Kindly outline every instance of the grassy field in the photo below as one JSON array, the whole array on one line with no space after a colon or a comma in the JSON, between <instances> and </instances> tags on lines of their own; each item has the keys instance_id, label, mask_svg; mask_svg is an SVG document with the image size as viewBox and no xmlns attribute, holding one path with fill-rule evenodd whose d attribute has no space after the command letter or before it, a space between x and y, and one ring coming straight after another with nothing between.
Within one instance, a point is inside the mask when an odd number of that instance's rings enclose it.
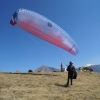
<instances>
[{"instance_id":1,"label":"grassy field","mask_svg":"<svg viewBox=\"0 0 100 100\"><path fill-rule=\"evenodd\" d=\"M78 72L78 76L77 79L73 80L73 85L72 85L69 87L65 87L64 85L66 84L67 78L67 72L54 72L46 73L40 72L34 73L35 72L31 73L0 73L0 100L100 100L100 73L93 73L91 74L87 72Z\"/></svg>"}]
</instances>

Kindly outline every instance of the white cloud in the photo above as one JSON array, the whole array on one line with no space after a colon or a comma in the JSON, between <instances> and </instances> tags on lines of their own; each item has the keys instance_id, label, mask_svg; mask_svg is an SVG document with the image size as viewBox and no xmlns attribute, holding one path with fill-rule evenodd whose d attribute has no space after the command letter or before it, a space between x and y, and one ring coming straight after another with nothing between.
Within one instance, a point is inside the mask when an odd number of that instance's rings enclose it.
<instances>
[{"instance_id":1,"label":"white cloud","mask_svg":"<svg viewBox=\"0 0 100 100\"><path fill-rule=\"evenodd\" d=\"M86 64L86 67L92 66L94 64Z\"/></svg>"}]
</instances>

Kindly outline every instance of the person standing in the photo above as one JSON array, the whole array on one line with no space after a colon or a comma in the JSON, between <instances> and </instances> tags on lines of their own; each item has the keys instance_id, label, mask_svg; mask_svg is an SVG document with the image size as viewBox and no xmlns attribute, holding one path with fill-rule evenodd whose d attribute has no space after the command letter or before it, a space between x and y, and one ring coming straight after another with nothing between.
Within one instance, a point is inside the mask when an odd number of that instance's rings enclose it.
<instances>
[{"instance_id":1,"label":"person standing","mask_svg":"<svg viewBox=\"0 0 100 100\"><path fill-rule=\"evenodd\" d=\"M63 72L63 67L62 62L60 66L61 66L61 72Z\"/></svg>"},{"instance_id":2,"label":"person standing","mask_svg":"<svg viewBox=\"0 0 100 100\"><path fill-rule=\"evenodd\" d=\"M72 85L73 77L73 73L74 75L75 68L72 62L70 60L68 67L67 68L68 74L67 85L65 86L69 86L69 79L71 81L70 84L71 85Z\"/></svg>"}]
</instances>

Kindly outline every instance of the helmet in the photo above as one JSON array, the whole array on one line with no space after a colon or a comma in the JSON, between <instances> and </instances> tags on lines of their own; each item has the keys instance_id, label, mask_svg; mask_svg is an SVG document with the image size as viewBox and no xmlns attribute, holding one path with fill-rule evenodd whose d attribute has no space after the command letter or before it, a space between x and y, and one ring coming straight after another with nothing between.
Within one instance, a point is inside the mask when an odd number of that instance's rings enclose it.
<instances>
[{"instance_id":1,"label":"helmet","mask_svg":"<svg viewBox=\"0 0 100 100\"><path fill-rule=\"evenodd\" d=\"M73 64L72 60L71 62L70 60L69 64Z\"/></svg>"}]
</instances>

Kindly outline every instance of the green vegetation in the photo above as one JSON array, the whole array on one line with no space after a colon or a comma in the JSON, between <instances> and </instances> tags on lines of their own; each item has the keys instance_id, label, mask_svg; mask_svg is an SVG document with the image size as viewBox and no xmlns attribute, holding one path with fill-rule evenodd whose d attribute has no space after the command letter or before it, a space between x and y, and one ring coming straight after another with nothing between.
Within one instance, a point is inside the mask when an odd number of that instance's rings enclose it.
<instances>
[{"instance_id":1,"label":"green vegetation","mask_svg":"<svg viewBox=\"0 0 100 100\"><path fill-rule=\"evenodd\" d=\"M78 70L86 71L93 72L93 69L89 67L79 67Z\"/></svg>"},{"instance_id":2,"label":"green vegetation","mask_svg":"<svg viewBox=\"0 0 100 100\"><path fill-rule=\"evenodd\" d=\"M78 78L73 81L73 85L69 87L65 87L64 85L66 84L67 76L67 72L52 72L48 73L38 72L32 72L30 73L0 73L0 100L100 100L100 73L91 73L93 74L86 72L78 72Z\"/></svg>"}]
</instances>

